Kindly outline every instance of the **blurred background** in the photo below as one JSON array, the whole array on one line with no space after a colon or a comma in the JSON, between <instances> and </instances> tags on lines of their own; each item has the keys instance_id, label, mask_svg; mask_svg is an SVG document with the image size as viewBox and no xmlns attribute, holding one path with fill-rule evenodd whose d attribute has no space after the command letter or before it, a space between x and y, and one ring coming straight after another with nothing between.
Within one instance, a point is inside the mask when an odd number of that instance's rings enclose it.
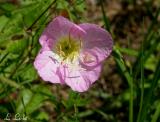
<instances>
[{"instance_id":1,"label":"blurred background","mask_svg":"<svg viewBox=\"0 0 160 122\"><path fill-rule=\"evenodd\" d=\"M46 122L160 122L160 0L0 0L0 122L9 121ZM114 42L114 48L110 57L105 61L101 75L99 79L87 92L81 93L74 92L67 86L62 86L58 84L53 84L42 81L33 66L33 62L40 48L38 40L45 27L54 17L59 15L63 16L76 23L82 23L86 22L96 24L108 30L112 35Z\"/></svg>"}]
</instances>

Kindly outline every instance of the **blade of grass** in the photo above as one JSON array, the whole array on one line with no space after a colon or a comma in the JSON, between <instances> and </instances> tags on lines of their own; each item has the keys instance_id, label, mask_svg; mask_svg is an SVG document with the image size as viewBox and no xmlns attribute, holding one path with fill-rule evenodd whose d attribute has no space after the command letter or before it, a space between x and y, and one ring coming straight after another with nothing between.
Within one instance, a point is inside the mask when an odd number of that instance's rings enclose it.
<instances>
[{"instance_id":1,"label":"blade of grass","mask_svg":"<svg viewBox=\"0 0 160 122\"><path fill-rule=\"evenodd\" d=\"M91 115L95 112L92 110L88 110L78 113L78 117L81 118L83 118Z\"/></svg>"},{"instance_id":2,"label":"blade of grass","mask_svg":"<svg viewBox=\"0 0 160 122\"><path fill-rule=\"evenodd\" d=\"M153 92L156 87L157 83L158 85L158 81L160 78L160 69L159 71L160 63L160 59L159 59L156 70L155 71L151 86L146 96L145 97L142 107L142 110L140 111L142 111L139 116L141 116L138 118L140 119L136 121L138 122L142 122L145 121L147 114L147 110L148 110L150 106L150 102L152 98Z\"/></svg>"},{"instance_id":3,"label":"blade of grass","mask_svg":"<svg viewBox=\"0 0 160 122\"><path fill-rule=\"evenodd\" d=\"M134 64L135 69L134 72L135 70L134 75L136 79L137 75L138 73L139 75L141 66L142 65L144 64L141 64L143 62L140 62L138 61L142 59L140 58L139 57L139 56L142 57L143 55L144 58L144 62L143 63L145 63L146 60L147 62L147 60L150 56L150 55L154 53L154 52L157 48L157 47L160 42L159 39L160 41L160 36L156 37L155 38L152 43L153 44L149 44L151 45L146 49L144 49L144 53L142 55L142 52L140 52L140 56L139 54L138 59L136 62L138 62Z\"/></svg>"},{"instance_id":4,"label":"blade of grass","mask_svg":"<svg viewBox=\"0 0 160 122\"><path fill-rule=\"evenodd\" d=\"M150 48L151 42L151 41L154 37L155 35L155 31L153 31L153 27L157 24L157 19L159 15L160 11L160 8L159 8L156 13L152 22L148 29L148 30L144 37L144 41L142 41L146 43L143 43L143 46L144 52L148 51L148 48ZM135 62L133 68L134 66L135 71L134 69L134 73L135 77L136 77L140 70L141 63L140 65L139 61L141 60L142 52L140 52ZM144 59L148 58L149 54L148 56Z\"/></svg>"},{"instance_id":5,"label":"blade of grass","mask_svg":"<svg viewBox=\"0 0 160 122\"><path fill-rule=\"evenodd\" d=\"M158 104L158 107L156 107L156 110L152 118L151 122L157 122L157 120L160 115L160 101Z\"/></svg>"},{"instance_id":6,"label":"blade of grass","mask_svg":"<svg viewBox=\"0 0 160 122\"><path fill-rule=\"evenodd\" d=\"M126 67L124 62L122 58L122 56L119 50L115 47L114 47L113 51L113 55L116 62L121 71L124 75L124 76L127 81L130 87L132 84L132 78L130 74L127 70L127 67Z\"/></svg>"},{"instance_id":7,"label":"blade of grass","mask_svg":"<svg viewBox=\"0 0 160 122\"><path fill-rule=\"evenodd\" d=\"M1 64L6 57L7 57L9 53L8 52L1 58L0 63Z\"/></svg>"},{"instance_id":8,"label":"blade of grass","mask_svg":"<svg viewBox=\"0 0 160 122\"><path fill-rule=\"evenodd\" d=\"M98 114L100 114L107 122L109 118L110 120L110 118L113 119L113 117L109 115L108 115L104 112L101 110L97 109L93 110Z\"/></svg>"},{"instance_id":9,"label":"blade of grass","mask_svg":"<svg viewBox=\"0 0 160 122\"><path fill-rule=\"evenodd\" d=\"M156 23L157 25L157 20L160 12L160 8L159 8L156 13L154 17L153 16L153 20L150 26L149 27L147 32L144 37L144 41L145 43L143 45L145 51L150 44L150 40L153 39L149 37L152 35L149 35L154 33L153 28L155 25L157 26ZM140 58L140 57L139 56L139 58Z\"/></svg>"},{"instance_id":10,"label":"blade of grass","mask_svg":"<svg viewBox=\"0 0 160 122\"><path fill-rule=\"evenodd\" d=\"M110 25L108 17L106 16L103 4L103 2L104 1L100 0L101 9L102 13L105 26L105 27L110 33Z\"/></svg>"},{"instance_id":11,"label":"blade of grass","mask_svg":"<svg viewBox=\"0 0 160 122\"><path fill-rule=\"evenodd\" d=\"M160 41L160 36L158 36L153 43L148 51L147 50L144 58L144 61L148 59L151 54L156 50L159 43L160 43L159 39Z\"/></svg>"},{"instance_id":12,"label":"blade of grass","mask_svg":"<svg viewBox=\"0 0 160 122\"><path fill-rule=\"evenodd\" d=\"M135 49L126 48L116 47L119 51L128 55L133 56L137 56L138 55L138 51L134 50Z\"/></svg>"},{"instance_id":13,"label":"blade of grass","mask_svg":"<svg viewBox=\"0 0 160 122\"><path fill-rule=\"evenodd\" d=\"M0 81L9 85L16 88L21 88L21 86L14 81L13 81L2 76L0 76Z\"/></svg>"},{"instance_id":14,"label":"blade of grass","mask_svg":"<svg viewBox=\"0 0 160 122\"><path fill-rule=\"evenodd\" d=\"M40 14L41 15L37 17L37 18L27 30L31 30L33 27L42 16L47 12L49 8L51 8L52 5L56 3L56 0L55 0L50 3L52 4L49 4L45 10Z\"/></svg>"},{"instance_id":15,"label":"blade of grass","mask_svg":"<svg viewBox=\"0 0 160 122\"><path fill-rule=\"evenodd\" d=\"M141 90L141 94L140 101L140 106L138 114L138 118L137 121L139 121L141 113L142 113L142 109L144 96L144 56L143 47L143 43L142 46L142 50L141 48L142 55L140 63L141 65L141 88L140 86Z\"/></svg>"},{"instance_id":16,"label":"blade of grass","mask_svg":"<svg viewBox=\"0 0 160 122\"><path fill-rule=\"evenodd\" d=\"M122 73L127 81L129 85L130 90L130 94L129 109L129 122L133 122L133 79L131 74L129 73L125 64L119 51L120 50L118 50L115 48L114 47L113 54L114 58L116 62L116 63L120 69Z\"/></svg>"}]
</instances>

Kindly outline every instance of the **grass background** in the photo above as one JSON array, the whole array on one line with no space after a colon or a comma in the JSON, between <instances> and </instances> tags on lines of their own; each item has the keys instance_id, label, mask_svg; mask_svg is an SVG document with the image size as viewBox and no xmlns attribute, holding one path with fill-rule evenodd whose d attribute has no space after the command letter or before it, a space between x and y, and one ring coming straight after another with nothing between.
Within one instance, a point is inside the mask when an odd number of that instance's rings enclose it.
<instances>
[{"instance_id":1,"label":"grass background","mask_svg":"<svg viewBox=\"0 0 160 122\"><path fill-rule=\"evenodd\" d=\"M14 119L18 119L21 121L36 122L104 122L160 122L160 0L0 0L0 121L14 121ZM112 34L114 42L114 48L111 55L104 64L102 73L99 80L85 93L78 93L74 92L68 87L47 83L41 80L33 66L33 62L40 48L38 40L43 30L52 19L59 15L65 16L76 23L88 22L97 24L108 30Z\"/></svg>"}]
</instances>

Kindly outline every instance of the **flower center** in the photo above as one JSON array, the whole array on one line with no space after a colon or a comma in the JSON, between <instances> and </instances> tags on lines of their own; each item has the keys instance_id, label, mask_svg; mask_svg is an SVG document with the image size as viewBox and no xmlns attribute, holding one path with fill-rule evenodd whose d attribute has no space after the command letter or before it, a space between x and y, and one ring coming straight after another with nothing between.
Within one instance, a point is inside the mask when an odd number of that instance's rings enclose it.
<instances>
[{"instance_id":1,"label":"flower center","mask_svg":"<svg viewBox=\"0 0 160 122\"><path fill-rule=\"evenodd\" d=\"M59 40L55 46L54 51L64 60L62 61L67 61L72 62L76 59L78 58L80 49L81 47L81 41L80 41L69 36L66 36L59 39Z\"/></svg>"}]
</instances>

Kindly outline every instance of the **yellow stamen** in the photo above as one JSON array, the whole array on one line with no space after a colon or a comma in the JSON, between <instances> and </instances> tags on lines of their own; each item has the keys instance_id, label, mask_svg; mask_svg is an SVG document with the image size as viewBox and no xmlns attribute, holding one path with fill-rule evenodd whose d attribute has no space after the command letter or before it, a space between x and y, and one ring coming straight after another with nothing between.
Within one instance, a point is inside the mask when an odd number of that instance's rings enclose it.
<instances>
[{"instance_id":1,"label":"yellow stamen","mask_svg":"<svg viewBox=\"0 0 160 122\"><path fill-rule=\"evenodd\" d=\"M70 35L69 33L69 36L65 36L59 39L59 40L55 46L53 50L54 51L60 56L62 57L63 61L72 62L74 62L76 59L77 61L77 59L79 55L80 49L82 45L82 40L73 39Z\"/></svg>"}]
</instances>

